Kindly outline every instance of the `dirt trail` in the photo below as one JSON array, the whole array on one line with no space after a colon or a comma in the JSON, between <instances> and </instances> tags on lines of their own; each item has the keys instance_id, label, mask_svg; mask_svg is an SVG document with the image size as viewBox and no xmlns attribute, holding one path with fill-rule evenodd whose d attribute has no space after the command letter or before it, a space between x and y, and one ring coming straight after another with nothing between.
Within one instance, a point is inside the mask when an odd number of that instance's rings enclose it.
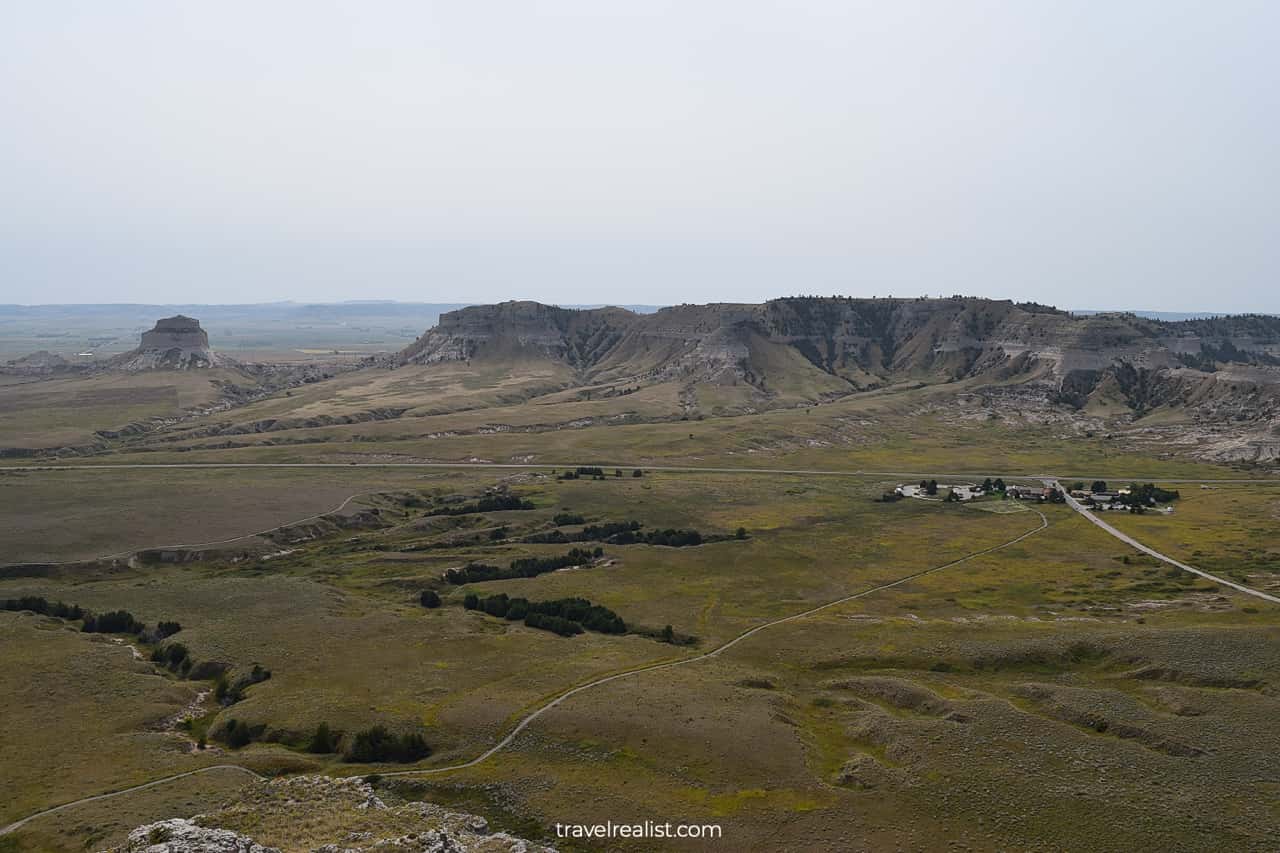
<instances>
[{"instance_id":1,"label":"dirt trail","mask_svg":"<svg viewBox=\"0 0 1280 853\"><path fill-rule=\"evenodd\" d=\"M644 673L684 666L715 657L762 631L775 626L802 619L833 607L888 589L895 587L1013 545L1047 528L1049 520L1038 510L1032 510L1040 519L1039 525L1003 543L971 553L952 561L906 575L895 580L865 589L792 615L773 620L750 629L707 652L688 658L645 665L599 678L564 691L523 717L510 732L493 746L474 759L453 765L428 769L385 772L382 776L435 775L464 769L478 765L510 745L521 732L540 716L576 694L615 681ZM98 801L164 784L197 774L217 769L236 769L258 778L264 778L248 768L228 764L209 767L165 777L137 786L77 800L35 813L0 829L0 836L13 832L32 820L86 803Z\"/></svg>"}]
</instances>

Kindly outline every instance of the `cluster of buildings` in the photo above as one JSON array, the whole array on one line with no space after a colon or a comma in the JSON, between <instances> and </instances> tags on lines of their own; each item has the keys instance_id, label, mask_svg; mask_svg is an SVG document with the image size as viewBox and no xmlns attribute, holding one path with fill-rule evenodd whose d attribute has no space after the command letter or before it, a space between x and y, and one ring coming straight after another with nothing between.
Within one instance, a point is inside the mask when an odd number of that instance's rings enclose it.
<instances>
[{"instance_id":1,"label":"cluster of buildings","mask_svg":"<svg viewBox=\"0 0 1280 853\"><path fill-rule=\"evenodd\" d=\"M1131 489L1126 488L1093 491L1084 489L1071 489L1070 494L1084 506L1094 511L1120 511L1129 512L1134 511L1134 501L1130 500ZM1139 506L1140 511L1149 507L1155 511L1167 514L1173 511L1172 506L1156 507L1153 500L1148 502L1146 506Z\"/></svg>"},{"instance_id":2,"label":"cluster of buildings","mask_svg":"<svg viewBox=\"0 0 1280 853\"><path fill-rule=\"evenodd\" d=\"M987 484L943 484L931 481L927 484L901 484L896 487L893 494L900 497L909 497L930 500L968 501L988 495L1003 496L1009 499L1043 502L1061 502L1061 496L1052 487L1011 485L1004 488L987 488ZM1003 486L1003 482L998 482L998 486Z\"/></svg>"},{"instance_id":3,"label":"cluster of buildings","mask_svg":"<svg viewBox=\"0 0 1280 853\"><path fill-rule=\"evenodd\" d=\"M1007 487L1006 494L1007 498L1018 500L1033 500L1039 502L1049 502L1054 498L1055 490L1049 487L1035 486L1020 486L1015 485Z\"/></svg>"}]
</instances>

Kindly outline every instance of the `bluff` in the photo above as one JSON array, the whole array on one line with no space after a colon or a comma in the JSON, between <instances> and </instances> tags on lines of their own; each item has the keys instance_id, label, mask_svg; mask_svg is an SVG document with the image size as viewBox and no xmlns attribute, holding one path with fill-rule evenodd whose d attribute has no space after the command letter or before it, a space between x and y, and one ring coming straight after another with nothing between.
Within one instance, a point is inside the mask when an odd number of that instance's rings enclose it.
<instances>
[{"instance_id":1,"label":"bluff","mask_svg":"<svg viewBox=\"0 0 1280 853\"><path fill-rule=\"evenodd\" d=\"M1078 316L1045 305L963 297L935 299L873 299L794 297L753 304L680 305L642 315L619 308L571 310L527 301L469 307L442 315L438 324L398 355L401 363L484 360L546 359L570 365L584 382L685 380L752 384L763 391L788 385L822 389L823 394L849 393L903 381L948 382L978 377L1043 384L1063 402L1082 407L1097 397L1118 397L1134 409L1177 396L1210 395L1218 379L1280 385L1280 317L1253 315L1167 322L1118 313Z\"/></svg>"},{"instance_id":2,"label":"bluff","mask_svg":"<svg viewBox=\"0 0 1280 853\"><path fill-rule=\"evenodd\" d=\"M125 370L176 369L182 370L210 368L227 360L216 355L210 347L207 334L197 319L179 315L158 320L152 329L142 334L139 347L108 360L107 365L112 368Z\"/></svg>"}]
</instances>

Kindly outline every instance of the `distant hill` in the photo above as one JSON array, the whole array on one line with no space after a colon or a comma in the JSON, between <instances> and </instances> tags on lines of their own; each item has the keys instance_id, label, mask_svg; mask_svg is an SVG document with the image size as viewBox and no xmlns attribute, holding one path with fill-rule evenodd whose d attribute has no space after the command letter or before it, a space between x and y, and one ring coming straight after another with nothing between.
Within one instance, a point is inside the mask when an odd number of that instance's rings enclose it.
<instances>
[{"instance_id":1,"label":"distant hill","mask_svg":"<svg viewBox=\"0 0 1280 853\"><path fill-rule=\"evenodd\" d=\"M943 383L974 379L1037 388L1058 402L1077 408L1142 413L1158 406L1217 399L1232 418L1253 405L1252 419L1273 410L1280 386L1280 316L1244 315L1165 321L1124 313L1077 314L1035 304L962 297L943 299L872 299L796 297L755 304L680 305L641 315L621 308L574 310L525 301L470 307L442 314L439 323L400 353L400 362L426 364L444 361L522 362L537 359L561 362L575 368L582 383L646 383L672 381L738 386L746 393L744 405L768 405L770 400L819 400L906 382Z\"/></svg>"},{"instance_id":2,"label":"distant hill","mask_svg":"<svg viewBox=\"0 0 1280 853\"><path fill-rule=\"evenodd\" d=\"M215 350L244 359L282 358L291 354L301 359L314 350L365 353L398 351L411 341L425 328L435 324L441 314L464 306L456 303L407 303L362 301L330 304L279 303L236 305L202 305L186 304L152 305L136 304L0 306L0 361L17 358L43 349L73 361L112 356L132 349L157 318L183 314L200 318Z\"/></svg>"},{"instance_id":3,"label":"distant hill","mask_svg":"<svg viewBox=\"0 0 1280 853\"><path fill-rule=\"evenodd\" d=\"M1142 310L1135 310L1119 312L1090 309L1072 309L1071 313L1077 315L1084 316L1108 313L1130 313L1140 317L1165 321L1175 321L1195 319L1203 319L1230 316L1228 312L1173 312Z\"/></svg>"}]
</instances>

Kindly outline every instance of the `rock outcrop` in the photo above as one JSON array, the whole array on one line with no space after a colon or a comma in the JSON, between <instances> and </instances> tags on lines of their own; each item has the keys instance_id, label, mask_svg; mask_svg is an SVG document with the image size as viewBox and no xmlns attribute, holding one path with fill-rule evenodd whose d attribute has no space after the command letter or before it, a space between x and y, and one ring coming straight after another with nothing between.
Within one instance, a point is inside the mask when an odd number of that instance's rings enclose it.
<instances>
[{"instance_id":1,"label":"rock outcrop","mask_svg":"<svg viewBox=\"0 0 1280 853\"><path fill-rule=\"evenodd\" d=\"M16 375L35 376L47 376L66 372L72 369L71 362L59 355L45 350L41 350L17 359L8 361L0 368L0 372Z\"/></svg>"},{"instance_id":2,"label":"rock outcrop","mask_svg":"<svg viewBox=\"0 0 1280 853\"><path fill-rule=\"evenodd\" d=\"M131 831L125 844L111 849L108 853L281 853L279 848L265 847L244 836L232 831L205 827L187 819L170 819L138 827Z\"/></svg>"},{"instance_id":3,"label":"rock outcrop","mask_svg":"<svg viewBox=\"0 0 1280 853\"><path fill-rule=\"evenodd\" d=\"M181 315L158 320L152 329L142 334L139 348L110 359L108 365L114 368L132 371L154 369L198 369L211 367L230 362L214 353L209 344L207 333L201 328L198 320Z\"/></svg>"},{"instance_id":4,"label":"rock outcrop","mask_svg":"<svg viewBox=\"0 0 1280 853\"><path fill-rule=\"evenodd\" d=\"M124 843L103 853L280 853L281 848L261 843L246 832L293 850L308 850L312 853L363 853L375 851L400 851L416 853L556 853L554 848L491 830L483 817L448 810L433 803L413 801L388 806L369 783L354 777L299 776L252 783L237 799L214 812L187 819L171 819L136 827Z\"/></svg>"}]
</instances>

